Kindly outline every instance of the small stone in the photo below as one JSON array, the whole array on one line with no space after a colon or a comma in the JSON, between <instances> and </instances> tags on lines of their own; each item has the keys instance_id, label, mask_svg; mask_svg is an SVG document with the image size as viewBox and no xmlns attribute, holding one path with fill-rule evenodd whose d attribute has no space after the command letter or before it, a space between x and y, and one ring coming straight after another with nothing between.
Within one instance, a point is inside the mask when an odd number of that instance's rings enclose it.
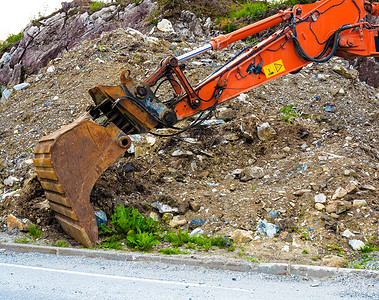
<instances>
[{"instance_id":1,"label":"small stone","mask_svg":"<svg viewBox=\"0 0 379 300\"><path fill-rule=\"evenodd\" d=\"M261 141L265 141L270 140L276 137L276 131L271 127L269 123L266 122L261 125L257 127L257 131L258 137Z\"/></svg>"},{"instance_id":2,"label":"small stone","mask_svg":"<svg viewBox=\"0 0 379 300\"><path fill-rule=\"evenodd\" d=\"M174 157L188 157L193 156L193 153L191 151L177 150L175 151L171 154Z\"/></svg>"},{"instance_id":3,"label":"small stone","mask_svg":"<svg viewBox=\"0 0 379 300\"><path fill-rule=\"evenodd\" d=\"M338 187L334 194L332 198L333 200L342 198L347 195L347 191L343 188L342 187Z\"/></svg>"},{"instance_id":4,"label":"small stone","mask_svg":"<svg viewBox=\"0 0 379 300\"><path fill-rule=\"evenodd\" d=\"M310 193L312 191L308 189L301 189L299 190L298 190L292 193L296 196L301 196L306 193Z\"/></svg>"},{"instance_id":5,"label":"small stone","mask_svg":"<svg viewBox=\"0 0 379 300\"><path fill-rule=\"evenodd\" d=\"M209 220L200 218L199 220L192 219L190 223L189 222L189 227L192 228L196 228L204 224Z\"/></svg>"},{"instance_id":6,"label":"small stone","mask_svg":"<svg viewBox=\"0 0 379 300\"><path fill-rule=\"evenodd\" d=\"M12 186L17 182L19 182L19 179L15 177L11 176L10 176L4 180L4 185L8 186Z\"/></svg>"},{"instance_id":7,"label":"small stone","mask_svg":"<svg viewBox=\"0 0 379 300\"><path fill-rule=\"evenodd\" d=\"M281 251L285 252L289 252L290 248L289 249L289 245L284 245L281 250Z\"/></svg>"},{"instance_id":8,"label":"small stone","mask_svg":"<svg viewBox=\"0 0 379 300\"><path fill-rule=\"evenodd\" d=\"M315 205L315 209L319 211L321 211L325 209L325 205L324 205L321 203L316 203Z\"/></svg>"},{"instance_id":9,"label":"small stone","mask_svg":"<svg viewBox=\"0 0 379 300\"><path fill-rule=\"evenodd\" d=\"M190 233L189 234L190 236L194 236L202 234L204 234L203 228L202 230L200 227L195 229Z\"/></svg>"},{"instance_id":10,"label":"small stone","mask_svg":"<svg viewBox=\"0 0 379 300\"><path fill-rule=\"evenodd\" d=\"M274 219L278 218L279 214L279 211L275 210L273 210L269 212L267 216L273 219Z\"/></svg>"},{"instance_id":11,"label":"small stone","mask_svg":"<svg viewBox=\"0 0 379 300\"><path fill-rule=\"evenodd\" d=\"M352 182L349 182L347 186L345 187L345 191L346 190L348 194L354 193L358 191L358 186L354 181L350 181Z\"/></svg>"},{"instance_id":12,"label":"small stone","mask_svg":"<svg viewBox=\"0 0 379 300\"><path fill-rule=\"evenodd\" d=\"M263 169L259 167L254 166L252 167L247 167L243 169L242 170L240 176L240 180L244 182L254 179L259 179L263 178L265 174L264 173Z\"/></svg>"},{"instance_id":13,"label":"small stone","mask_svg":"<svg viewBox=\"0 0 379 300\"><path fill-rule=\"evenodd\" d=\"M107 217L104 211L100 210L98 211L96 211L95 214L97 225L99 227L102 225L100 224L105 224L106 226L107 222Z\"/></svg>"},{"instance_id":14,"label":"small stone","mask_svg":"<svg viewBox=\"0 0 379 300\"><path fill-rule=\"evenodd\" d=\"M372 191L376 191L376 188L374 186L367 184L366 184L362 186L361 189L366 190Z\"/></svg>"},{"instance_id":15,"label":"small stone","mask_svg":"<svg viewBox=\"0 0 379 300\"><path fill-rule=\"evenodd\" d=\"M368 205L366 200L354 200L353 203L353 207L358 208L363 207Z\"/></svg>"},{"instance_id":16,"label":"small stone","mask_svg":"<svg viewBox=\"0 0 379 300\"><path fill-rule=\"evenodd\" d=\"M279 236L280 239L285 241L288 242L292 242L293 240L292 236L289 232L285 231L283 232L281 232Z\"/></svg>"},{"instance_id":17,"label":"small stone","mask_svg":"<svg viewBox=\"0 0 379 300\"><path fill-rule=\"evenodd\" d=\"M173 28L172 23L170 21L166 19L162 19L157 25L157 29L163 32L175 33L173 32L175 32Z\"/></svg>"},{"instance_id":18,"label":"small stone","mask_svg":"<svg viewBox=\"0 0 379 300\"><path fill-rule=\"evenodd\" d=\"M344 173L345 176L358 177L358 175L354 170L350 169L351 170L345 170Z\"/></svg>"},{"instance_id":19,"label":"small stone","mask_svg":"<svg viewBox=\"0 0 379 300\"><path fill-rule=\"evenodd\" d=\"M198 211L200 208L200 204L196 202L196 201L192 199L192 200L189 201L189 205L192 210L194 211Z\"/></svg>"},{"instance_id":20,"label":"small stone","mask_svg":"<svg viewBox=\"0 0 379 300\"><path fill-rule=\"evenodd\" d=\"M347 228L342 234L342 236L347 238L351 238L355 236L356 235L349 230Z\"/></svg>"},{"instance_id":21,"label":"small stone","mask_svg":"<svg viewBox=\"0 0 379 300\"><path fill-rule=\"evenodd\" d=\"M344 67L345 66L340 65L336 65L333 67L333 71L337 73L345 78L355 80L358 78L359 74L359 73L357 70L353 69L349 69L349 70Z\"/></svg>"},{"instance_id":22,"label":"small stone","mask_svg":"<svg viewBox=\"0 0 379 300\"><path fill-rule=\"evenodd\" d=\"M229 188L230 191L235 191L236 189L236 188L235 184L231 184Z\"/></svg>"},{"instance_id":23,"label":"small stone","mask_svg":"<svg viewBox=\"0 0 379 300\"><path fill-rule=\"evenodd\" d=\"M30 221L26 219L25 222L20 220L13 215L11 213L7 218L7 228L10 229L17 229L21 231L26 231L28 223L30 224Z\"/></svg>"},{"instance_id":24,"label":"small stone","mask_svg":"<svg viewBox=\"0 0 379 300\"><path fill-rule=\"evenodd\" d=\"M167 213L178 212L178 208L173 208L168 205L161 203L157 201L157 202L152 203L151 206L158 209L161 214Z\"/></svg>"},{"instance_id":25,"label":"small stone","mask_svg":"<svg viewBox=\"0 0 379 300\"><path fill-rule=\"evenodd\" d=\"M330 216L335 219L338 219L339 217L339 215L335 213L331 213Z\"/></svg>"},{"instance_id":26,"label":"small stone","mask_svg":"<svg viewBox=\"0 0 379 300\"><path fill-rule=\"evenodd\" d=\"M28 166L32 166L33 164L33 159L28 159L24 161L24 165L25 164Z\"/></svg>"},{"instance_id":27,"label":"small stone","mask_svg":"<svg viewBox=\"0 0 379 300\"><path fill-rule=\"evenodd\" d=\"M27 88L27 87L31 85L28 83L19 83L21 84L16 84L18 85L13 86L13 89L17 91L20 90Z\"/></svg>"},{"instance_id":28,"label":"small stone","mask_svg":"<svg viewBox=\"0 0 379 300\"><path fill-rule=\"evenodd\" d=\"M326 211L329 213L333 213L340 214L348 209L346 205L347 204L342 201L332 201L334 202L330 202L326 207Z\"/></svg>"},{"instance_id":29,"label":"small stone","mask_svg":"<svg viewBox=\"0 0 379 300\"><path fill-rule=\"evenodd\" d=\"M365 246L364 242L363 242L359 240L351 240L350 239L349 244L354 250L359 250L363 247Z\"/></svg>"},{"instance_id":30,"label":"small stone","mask_svg":"<svg viewBox=\"0 0 379 300\"><path fill-rule=\"evenodd\" d=\"M153 211L151 213L150 211L149 218L153 219L153 220L158 222L159 221L159 217L158 213L157 213Z\"/></svg>"},{"instance_id":31,"label":"small stone","mask_svg":"<svg viewBox=\"0 0 379 300\"><path fill-rule=\"evenodd\" d=\"M232 240L239 244L243 243L247 243L253 240L252 232L244 230L238 229L231 233L231 236Z\"/></svg>"},{"instance_id":32,"label":"small stone","mask_svg":"<svg viewBox=\"0 0 379 300\"><path fill-rule=\"evenodd\" d=\"M316 203L326 203L326 196L323 194L318 194L316 195L315 195L314 199Z\"/></svg>"},{"instance_id":33,"label":"small stone","mask_svg":"<svg viewBox=\"0 0 379 300\"><path fill-rule=\"evenodd\" d=\"M51 66L47 68L47 73L53 73L55 71L55 67L53 66Z\"/></svg>"},{"instance_id":34,"label":"small stone","mask_svg":"<svg viewBox=\"0 0 379 300\"><path fill-rule=\"evenodd\" d=\"M179 216L174 216L172 220L170 221L169 225L173 228L179 227L187 224L187 219L186 221L185 217L178 215Z\"/></svg>"},{"instance_id":35,"label":"small stone","mask_svg":"<svg viewBox=\"0 0 379 300\"><path fill-rule=\"evenodd\" d=\"M346 262L344 258L339 256L331 255L326 255L322 260L322 265L331 267L342 268L346 267Z\"/></svg>"},{"instance_id":36,"label":"small stone","mask_svg":"<svg viewBox=\"0 0 379 300\"><path fill-rule=\"evenodd\" d=\"M289 153L291 149L289 148L291 147L284 147L282 150L284 151L282 152Z\"/></svg>"},{"instance_id":37,"label":"small stone","mask_svg":"<svg viewBox=\"0 0 379 300\"><path fill-rule=\"evenodd\" d=\"M259 220L257 226L258 232L262 235L266 235L271 238L275 236L275 235L279 230L278 226L274 224Z\"/></svg>"}]
</instances>

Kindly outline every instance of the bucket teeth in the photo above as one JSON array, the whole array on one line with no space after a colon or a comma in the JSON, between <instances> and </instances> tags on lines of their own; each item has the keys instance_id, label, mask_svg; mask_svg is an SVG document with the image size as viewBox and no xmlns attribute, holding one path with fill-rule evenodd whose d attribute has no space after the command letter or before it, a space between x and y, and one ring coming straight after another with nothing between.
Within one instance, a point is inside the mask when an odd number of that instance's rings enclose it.
<instances>
[{"instance_id":1,"label":"bucket teeth","mask_svg":"<svg viewBox=\"0 0 379 300\"><path fill-rule=\"evenodd\" d=\"M49 201L51 208L64 231L86 247L93 247L98 239L98 232L95 214L90 201L90 194L93 186L102 173L130 147L131 143L130 139L112 123L105 127L99 125L90 120L90 116L86 114L50 135L42 138L35 148L35 153L34 163L37 175L45 192L46 197Z\"/></svg>"}]
</instances>

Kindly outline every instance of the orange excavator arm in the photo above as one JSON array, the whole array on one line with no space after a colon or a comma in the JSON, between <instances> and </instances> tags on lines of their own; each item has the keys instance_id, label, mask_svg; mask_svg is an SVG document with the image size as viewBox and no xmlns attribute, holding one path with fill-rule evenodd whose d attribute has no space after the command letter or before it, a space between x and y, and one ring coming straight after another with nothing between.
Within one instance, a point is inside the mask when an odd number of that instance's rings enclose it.
<instances>
[{"instance_id":1,"label":"orange excavator arm","mask_svg":"<svg viewBox=\"0 0 379 300\"><path fill-rule=\"evenodd\" d=\"M379 16L379 4L360 0L324 0L312 4L299 5L236 31L213 39L202 47L177 57L171 56L162 61L159 66L145 82L137 82L130 78L130 71L125 71L121 74L119 86L96 86L88 91L96 104L85 115L49 136L42 138L36 146L34 163L39 178L51 207L63 229L77 241L88 247L94 246L98 238L98 231L94 211L90 201L90 193L97 179L107 167L120 157L132 145L128 135L149 132L154 128L162 127L176 129L180 132L200 124L209 114L203 115L207 111L212 112L218 104L283 75L300 70L304 66L313 62L322 63L334 56L345 57L372 56L379 57L379 26L362 21L367 14ZM183 74L183 61L210 50L220 50L237 41L271 28L282 23L281 28L275 32L265 35L241 51L231 60L210 75L194 89ZM158 99L151 89L154 85L159 89L161 81L170 81L175 96L168 99ZM179 128L174 125L180 120L199 113L200 116L187 128ZM106 116L106 121L102 126L94 122L99 116Z\"/></svg>"}]
</instances>

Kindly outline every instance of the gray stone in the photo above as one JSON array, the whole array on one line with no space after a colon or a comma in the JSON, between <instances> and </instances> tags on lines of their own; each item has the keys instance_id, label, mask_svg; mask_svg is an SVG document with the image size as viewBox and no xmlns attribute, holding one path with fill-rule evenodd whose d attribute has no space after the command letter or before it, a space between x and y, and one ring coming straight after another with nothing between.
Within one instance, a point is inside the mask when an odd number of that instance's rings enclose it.
<instances>
[{"instance_id":1,"label":"gray stone","mask_svg":"<svg viewBox=\"0 0 379 300\"><path fill-rule=\"evenodd\" d=\"M276 131L271 127L269 123L266 122L261 125L257 127L257 131L258 137L261 141L265 141L273 139L276 137Z\"/></svg>"},{"instance_id":2,"label":"gray stone","mask_svg":"<svg viewBox=\"0 0 379 300\"><path fill-rule=\"evenodd\" d=\"M20 181L19 179L13 176L11 176L7 177L4 181L4 185L9 186L13 186L15 183Z\"/></svg>"},{"instance_id":3,"label":"gray stone","mask_svg":"<svg viewBox=\"0 0 379 300\"><path fill-rule=\"evenodd\" d=\"M198 228L194 229L193 231L189 233L190 236L194 236L202 234L204 234L203 228L202 230L199 226Z\"/></svg>"},{"instance_id":4,"label":"gray stone","mask_svg":"<svg viewBox=\"0 0 379 300\"><path fill-rule=\"evenodd\" d=\"M180 150L175 150L171 155L174 157L186 157L193 156L193 153L190 151L181 150L179 149Z\"/></svg>"},{"instance_id":5,"label":"gray stone","mask_svg":"<svg viewBox=\"0 0 379 300\"><path fill-rule=\"evenodd\" d=\"M266 235L271 238L275 236L275 235L279 230L278 226L274 224L260 220L259 219L257 226L258 232L262 235Z\"/></svg>"},{"instance_id":6,"label":"gray stone","mask_svg":"<svg viewBox=\"0 0 379 300\"><path fill-rule=\"evenodd\" d=\"M14 86L13 85L13 89L17 91L20 90L24 89L30 86L30 84L28 83L24 83L26 82L18 84Z\"/></svg>"},{"instance_id":7,"label":"gray stone","mask_svg":"<svg viewBox=\"0 0 379 300\"><path fill-rule=\"evenodd\" d=\"M353 200L353 207L357 208L361 207L366 206L368 205L366 200Z\"/></svg>"},{"instance_id":8,"label":"gray stone","mask_svg":"<svg viewBox=\"0 0 379 300\"><path fill-rule=\"evenodd\" d=\"M299 190L298 190L292 193L296 196L302 196L304 194L309 193L312 191L308 189L301 189Z\"/></svg>"},{"instance_id":9,"label":"gray stone","mask_svg":"<svg viewBox=\"0 0 379 300\"><path fill-rule=\"evenodd\" d=\"M357 240L353 239L355 240L351 240L350 239L349 244L354 250L359 250L366 245L365 244L365 243L359 240Z\"/></svg>"},{"instance_id":10,"label":"gray stone","mask_svg":"<svg viewBox=\"0 0 379 300\"><path fill-rule=\"evenodd\" d=\"M354 181L350 181L352 182L349 182L347 186L345 187L345 191L346 190L348 194L354 193L358 191L358 186Z\"/></svg>"},{"instance_id":11,"label":"gray stone","mask_svg":"<svg viewBox=\"0 0 379 300\"><path fill-rule=\"evenodd\" d=\"M326 203L326 196L323 194L318 194L316 195L315 195L314 199L316 203L322 203L320 204Z\"/></svg>"},{"instance_id":12,"label":"gray stone","mask_svg":"<svg viewBox=\"0 0 379 300\"><path fill-rule=\"evenodd\" d=\"M240 175L240 180L244 182L254 179L259 179L263 178L265 174L264 173L263 169L259 167L254 166L252 167L247 167L243 169Z\"/></svg>"},{"instance_id":13,"label":"gray stone","mask_svg":"<svg viewBox=\"0 0 379 300\"><path fill-rule=\"evenodd\" d=\"M157 201L157 202L152 203L151 206L158 209L158 210L161 214L168 213L178 212L178 208L173 208L168 205L161 203Z\"/></svg>"},{"instance_id":14,"label":"gray stone","mask_svg":"<svg viewBox=\"0 0 379 300\"><path fill-rule=\"evenodd\" d=\"M333 67L333 71L344 77L348 79L356 80L359 76L359 72L357 70L353 69L349 69L349 70L344 67L345 66L340 65L336 65Z\"/></svg>"},{"instance_id":15,"label":"gray stone","mask_svg":"<svg viewBox=\"0 0 379 300\"><path fill-rule=\"evenodd\" d=\"M347 191L343 188L342 187L338 187L334 194L332 198L333 200L342 198L347 195Z\"/></svg>"},{"instance_id":16,"label":"gray stone","mask_svg":"<svg viewBox=\"0 0 379 300\"><path fill-rule=\"evenodd\" d=\"M351 238L355 236L356 235L349 230L347 228L342 234L342 236L347 238Z\"/></svg>"}]
</instances>

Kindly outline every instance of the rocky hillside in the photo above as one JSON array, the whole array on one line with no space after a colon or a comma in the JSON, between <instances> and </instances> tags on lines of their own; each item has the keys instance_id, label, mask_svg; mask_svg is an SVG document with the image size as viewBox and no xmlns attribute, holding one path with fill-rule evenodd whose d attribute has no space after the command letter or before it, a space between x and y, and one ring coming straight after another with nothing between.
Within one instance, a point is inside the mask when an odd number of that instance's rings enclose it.
<instances>
[{"instance_id":1,"label":"rocky hillside","mask_svg":"<svg viewBox=\"0 0 379 300\"><path fill-rule=\"evenodd\" d=\"M359 72L347 61L335 58L324 64L311 64L296 74L283 77L219 106L211 119L200 126L175 137L133 136L134 146L132 150L109 168L97 182L91 196L91 200L96 209L105 211L109 216L119 204L136 207L147 216L151 214L162 217L165 212L156 208L164 203L173 209L171 226L200 230L205 233L229 236L235 241L241 255L267 261L287 261L344 266L358 255L354 249L363 244L378 245L379 185L379 90L359 80ZM91 102L86 90L97 84L115 85L122 69L131 69L133 78L144 80L155 68L161 59L169 55L179 55L202 45L190 24L205 24L186 12L182 13L192 17L191 22L173 25L173 29L162 31L153 26L142 33L133 29L117 28L77 44L25 79L25 83L12 92L1 109L0 132L0 212L2 228L7 231L8 216L12 214L21 220L25 218L43 228L42 243L50 244L64 238L73 246L78 245L62 232L51 212L34 172L31 160L33 149L39 138L58 129L81 115ZM246 45L239 42L225 50L217 53L209 52L187 64L186 75L193 85L222 65ZM155 5L145 1L139 6L129 6L130 10L137 10L143 4ZM188 36L184 41L181 36L187 32ZM8 234L17 234L9 228ZM208 29L200 26L203 33Z\"/></svg>"}]
</instances>

